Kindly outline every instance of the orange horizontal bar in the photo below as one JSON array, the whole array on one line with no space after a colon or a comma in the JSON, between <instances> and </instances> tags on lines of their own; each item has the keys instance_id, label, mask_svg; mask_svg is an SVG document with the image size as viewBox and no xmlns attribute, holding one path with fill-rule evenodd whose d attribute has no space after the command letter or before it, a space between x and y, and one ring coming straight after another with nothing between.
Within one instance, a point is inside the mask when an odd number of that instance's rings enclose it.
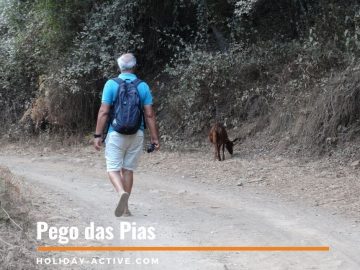
<instances>
[{"instance_id":1,"label":"orange horizontal bar","mask_svg":"<svg viewBox=\"0 0 360 270\"><path fill-rule=\"evenodd\" d=\"M79 251L210 251L208 252L217 251L224 251L222 252L231 251L328 251L330 250L329 246L39 246L36 251L43 252L52 252L56 251L60 252Z\"/></svg>"}]
</instances>

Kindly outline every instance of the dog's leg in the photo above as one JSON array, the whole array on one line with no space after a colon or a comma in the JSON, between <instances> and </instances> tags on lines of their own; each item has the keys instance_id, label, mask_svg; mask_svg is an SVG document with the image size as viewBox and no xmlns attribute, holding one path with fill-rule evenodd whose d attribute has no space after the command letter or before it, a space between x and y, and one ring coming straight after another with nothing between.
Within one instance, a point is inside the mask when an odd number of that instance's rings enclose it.
<instances>
[{"instance_id":1,"label":"dog's leg","mask_svg":"<svg viewBox=\"0 0 360 270\"><path fill-rule=\"evenodd\" d=\"M221 161L221 154L220 156L221 145L217 145L217 150L218 160Z\"/></svg>"},{"instance_id":2,"label":"dog's leg","mask_svg":"<svg viewBox=\"0 0 360 270\"><path fill-rule=\"evenodd\" d=\"M225 148L225 144L223 144L222 147L222 152L223 160L225 160L225 156L224 152Z\"/></svg>"}]
</instances>

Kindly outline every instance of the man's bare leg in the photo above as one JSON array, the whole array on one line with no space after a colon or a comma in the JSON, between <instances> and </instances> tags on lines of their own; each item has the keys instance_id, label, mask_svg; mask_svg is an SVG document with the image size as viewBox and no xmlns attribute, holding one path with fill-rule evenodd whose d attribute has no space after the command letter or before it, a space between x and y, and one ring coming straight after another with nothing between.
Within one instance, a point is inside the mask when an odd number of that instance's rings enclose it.
<instances>
[{"instance_id":1,"label":"man's bare leg","mask_svg":"<svg viewBox=\"0 0 360 270\"><path fill-rule=\"evenodd\" d=\"M133 183L133 171L125 169L122 169L121 181L122 185L123 186L125 191L130 194L132 189Z\"/></svg>"},{"instance_id":2,"label":"man's bare leg","mask_svg":"<svg viewBox=\"0 0 360 270\"><path fill-rule=\"evenodd\" d=\"M120 199L117 207L115 211L115 216L119 217L119 216L123 215L124 211L127 209L129 194L126 190L129 189L125 186L123 178L125 178L121 175L120 171L113 171L108 173L109 175L110 180L118 193L120 197Z\"/></svg>"},{"instance_id":3,"label":"man's bare leg","mask_svg":"<svg viewBox=\"0 0 360 270\"><path fill-rule=\"evenodd\" d=\"M121 178L122 178L120 171L110 171L112 172L108 172L108 173L110 180L114 187L116 191L120 194L126 191Z\"/></svg>"},{"instance_id":4,"label":"man's bare leg","mask_svg":"<svg viewBox=\"0 0 360 270\"><path fill-rule=\"evenodd\" d=\"M133 171L125 169L122 169L121 178L122 185L124 188L125 192L126 192L130 195L132 190L133 182ZM124 211L124 216L131 216L131 212L129 211L128 204L127 204Z\"/></svg>"}]
</instances>

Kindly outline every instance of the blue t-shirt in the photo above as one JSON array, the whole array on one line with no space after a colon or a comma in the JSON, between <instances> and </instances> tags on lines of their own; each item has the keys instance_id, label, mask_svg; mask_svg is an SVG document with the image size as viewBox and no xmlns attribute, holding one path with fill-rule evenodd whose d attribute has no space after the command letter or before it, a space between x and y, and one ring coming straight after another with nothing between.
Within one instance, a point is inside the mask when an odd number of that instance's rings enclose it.
<instances>
[{"instance_id":1,"label":"blue t-shirt","mask_svg":"<svg viewBox=\"0 0 360 270\"><path fill-rule=\"evenodd\" d=\"M107 81L104 87L102 95L102 103L109 105L113 105L115 101L117 94L117 93L119 86L113 79ZM142 82L138 85L138 89L141 102L142 105L152 105L153 101L151 91L147 83L143 82ZM121 73L118 77L123 80L129 80L133 81L138 77L134 74L130 73ZM110 125L108 133L114 131L112 125ZM142 123L140 129L144 131L144 123L142 119Z\"/></svg>"}]
</instances>

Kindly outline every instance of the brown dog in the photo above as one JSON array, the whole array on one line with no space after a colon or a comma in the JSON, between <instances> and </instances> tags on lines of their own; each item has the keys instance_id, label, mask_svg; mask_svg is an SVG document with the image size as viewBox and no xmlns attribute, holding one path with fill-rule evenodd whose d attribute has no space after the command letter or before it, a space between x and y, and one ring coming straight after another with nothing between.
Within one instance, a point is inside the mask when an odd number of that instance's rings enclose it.
<instances>
[{"instance_id":1,"label":"brown dog","mask_svg":"<svg viewBox=\"0 0 360 270\"><path fill-rule=\"evenodd\" d=\"M225 147L232 156L233 152L233 149L234 143L239 139L237 138L232 141L229 140L226 130L223 124L219 123L216 123L211 129L209 133L209 139L212 144L214 144L215 148L215 159L221 160L220 153L220 149L222 145L222 160L225 160L225 156L224 151Z\"/></svg>"}]
</instances>

